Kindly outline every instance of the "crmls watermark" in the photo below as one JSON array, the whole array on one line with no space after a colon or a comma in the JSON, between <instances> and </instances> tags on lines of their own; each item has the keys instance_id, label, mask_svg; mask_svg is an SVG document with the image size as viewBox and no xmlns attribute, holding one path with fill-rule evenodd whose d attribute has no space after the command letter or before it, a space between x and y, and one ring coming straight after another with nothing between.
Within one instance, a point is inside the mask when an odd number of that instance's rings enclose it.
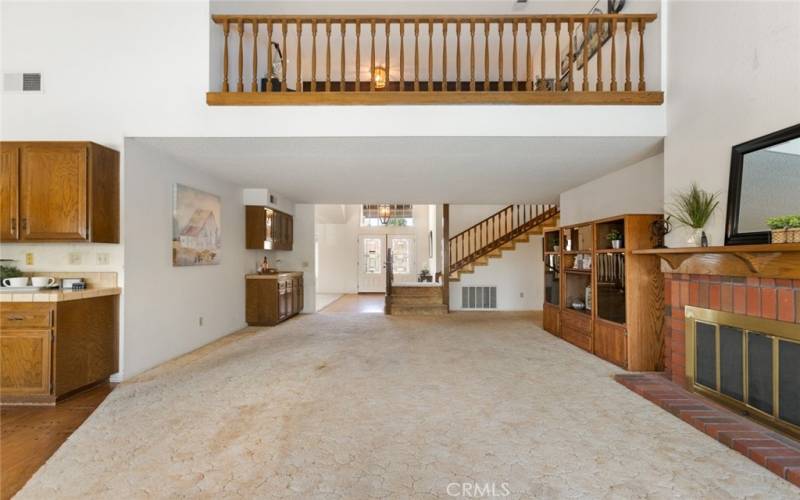
<instances>
[{"instance_id":1,"label":"crmls watermark","mask_svg":"<svg viewBox=\"0 0 800 500\"><path fill-rule=\"evenodd\" d=\"M446 490L448 496L452 497L475 498L498 498L507 497L511 494L508 483L504 482L500 483L490 482L481 483L473 482L452 482L447 485Z\"/></svg>"}]
</instances>

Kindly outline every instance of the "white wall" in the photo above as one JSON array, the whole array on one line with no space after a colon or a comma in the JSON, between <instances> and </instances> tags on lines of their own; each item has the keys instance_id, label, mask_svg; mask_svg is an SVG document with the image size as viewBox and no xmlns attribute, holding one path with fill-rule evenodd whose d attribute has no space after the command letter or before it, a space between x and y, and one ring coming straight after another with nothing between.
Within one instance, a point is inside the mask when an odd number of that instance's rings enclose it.
<instances>
[{"instance_id":1,"label":"white wall","mask_svg":"<svg viewBox=\"0 0 800 500\"><path fill-rule=\"evenodd\" d=\"M506 251L501 258L490 259L488 266L477 266L473 274L462 274L460 282L451 283L450 294L450 304L451 310L461 310L462 286L497 286L497 300L498 310L514 311L527 310L542 310L544 297L544 265L542 253L542 236L532 236L528 243L518 244L514 251Z\"/></svg>"},{"instance_id":2,"label":"white wall","mask_svg":"<svg viewBox=\"0 0 800 500\"><path fill-rule=\"evenodd\" d=\"M245 222L241 188L181 164L133 140L127 140L126 147L125 195L127 202L125 214L125 267L126 273L124 331L120 356L123 361L123 375L126 379L158 364L196 348L245 326L244 313L244 274L249 268L244 247L244 232ZM173 187L176 182L219 195L222 201L222 235L221 264L209 266L172 267L172 221ZM203 326L198 325L202 315Z\"/></svg>"},{"instance_id":3,"label":"white wall","mask_svg":"<svg viewBox=\"0 0 800 500\"><path fill-rule=\"evenodd\" d=\"M798 123L800 117L800 1L738 1L711 1L671 2L669 8L668 38L669 42L668 58L669 71L667 105L668 115L668 133L665 142L665 171L664 196L668 203L676 190L684 190L695 180L704 189L721 194L720 208L706 230L712 245L723 245L731 146ZM686 246L686 232L678 229L668 236L668 246Z\"/></svg>"},{"instance_id":4,"label":"white wall","mask_svg":"<svg viewBox=\"0 0 800 500\"><path fill-rule=\"evenodd\" d=\"M560 199L561 225L565 226L623 214L663 213L664 155L657 155L562 193Z\"/></svg>"},{"instance_id":5,"label":"white wall","mask_svg":"<svg viewBox=\"0 0 800 500\"><path fill-rule=\"evenodd\" d=\"M451 204L449 222L450 226L449 230L451 238L459 233L508 206L509 205L459 205Z\"/></svg>"},{"instance_id":6,"label":"white wall","mask_svg":"<svg viewBox=\"0 0 800 500\"><path fill-rule=\"evenodd\" d=\"M358 289L358 262L359 254L358 239L359 235L410 235L415 237L415 249L413 274L403 278L416 281L416 276L423 267L427 267L430 263L428 247L429 213L429 205L413 205L414 226L402 227L393 226L379 227L360 227L361 205L348 204L346 208L345 223L337 223L317 222L319 272L318 293L356 293ZM317 205L318 220L325 221L331 220L325 215L331 210L332 205Z\"/></svg>"}]
</instances>

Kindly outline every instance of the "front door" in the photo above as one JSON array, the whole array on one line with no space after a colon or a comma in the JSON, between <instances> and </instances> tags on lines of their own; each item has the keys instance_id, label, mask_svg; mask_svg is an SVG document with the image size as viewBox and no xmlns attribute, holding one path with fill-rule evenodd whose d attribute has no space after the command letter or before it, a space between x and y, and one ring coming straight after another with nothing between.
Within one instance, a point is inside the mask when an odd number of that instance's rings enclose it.
<instances>
[{"instance_id":1,"label":"front door","mask_svg":"<svg viewBox=\"0 0 800 500\"><path fill-rule=\"evenodd\" d=\"M358 275L358 293L380 293L386 291L384 260L384 236L360 235L358 241L359 250Z\"/></svg>"},{"instance_id":2,"label":"front door","mask_svg":"<svg viewBox=\"0 0 800 500\"><path fill-rule=\"evenodd\" d=\"M414 264L414 253L415 241L413 236L407 235L389 235L389 247L392 251L392 260L393 282L399 283L408 282L416 282L416 272Z\"/></svg>"}]
</instances>

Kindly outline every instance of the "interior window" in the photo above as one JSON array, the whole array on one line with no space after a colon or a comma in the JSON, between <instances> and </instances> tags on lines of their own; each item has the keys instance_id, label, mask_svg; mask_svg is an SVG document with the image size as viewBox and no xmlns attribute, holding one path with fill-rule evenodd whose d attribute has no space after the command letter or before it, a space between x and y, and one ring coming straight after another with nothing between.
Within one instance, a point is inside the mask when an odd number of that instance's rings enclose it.
<instances>
[{"instance_id":1,"label":"interior window","mask_svg":"<svg viewBox=\"0 0 800 500\"><path fill-rule=\"evenodd\" d=\"M395 204L390 206L390 218L387 226L414 226L413 213L413 205L407 204ZM361 227L375 227L384 225L380 222L379 215L379 204L362 204L362 210Z\"/></svg>"}]
</instances>

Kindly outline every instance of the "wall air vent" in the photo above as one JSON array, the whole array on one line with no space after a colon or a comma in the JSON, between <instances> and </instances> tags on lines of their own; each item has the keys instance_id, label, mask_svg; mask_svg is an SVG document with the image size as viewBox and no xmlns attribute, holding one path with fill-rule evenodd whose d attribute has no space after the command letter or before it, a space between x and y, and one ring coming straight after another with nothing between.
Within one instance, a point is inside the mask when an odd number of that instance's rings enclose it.
<instances>
[{"instance_id":1,"label":"wall air vent","mask_svg":"<svg viewBox=\"0 0 800 500\"><path fill-rule=\"evenodd\" d=\"M462 288L462 309L497 309L497 286L466 286Z\"/></svg>"},{"instance_id":2,"label":"wall air vent","mask_svg":"<svg viewBox=\"0 0 800 500\"><path fill-rule=\"evenodd\" d=\"M42 77L41 73L5 73L3 76L3 92L33 92L40 93L42 90Z\"/></svg>"}]
</instances>

